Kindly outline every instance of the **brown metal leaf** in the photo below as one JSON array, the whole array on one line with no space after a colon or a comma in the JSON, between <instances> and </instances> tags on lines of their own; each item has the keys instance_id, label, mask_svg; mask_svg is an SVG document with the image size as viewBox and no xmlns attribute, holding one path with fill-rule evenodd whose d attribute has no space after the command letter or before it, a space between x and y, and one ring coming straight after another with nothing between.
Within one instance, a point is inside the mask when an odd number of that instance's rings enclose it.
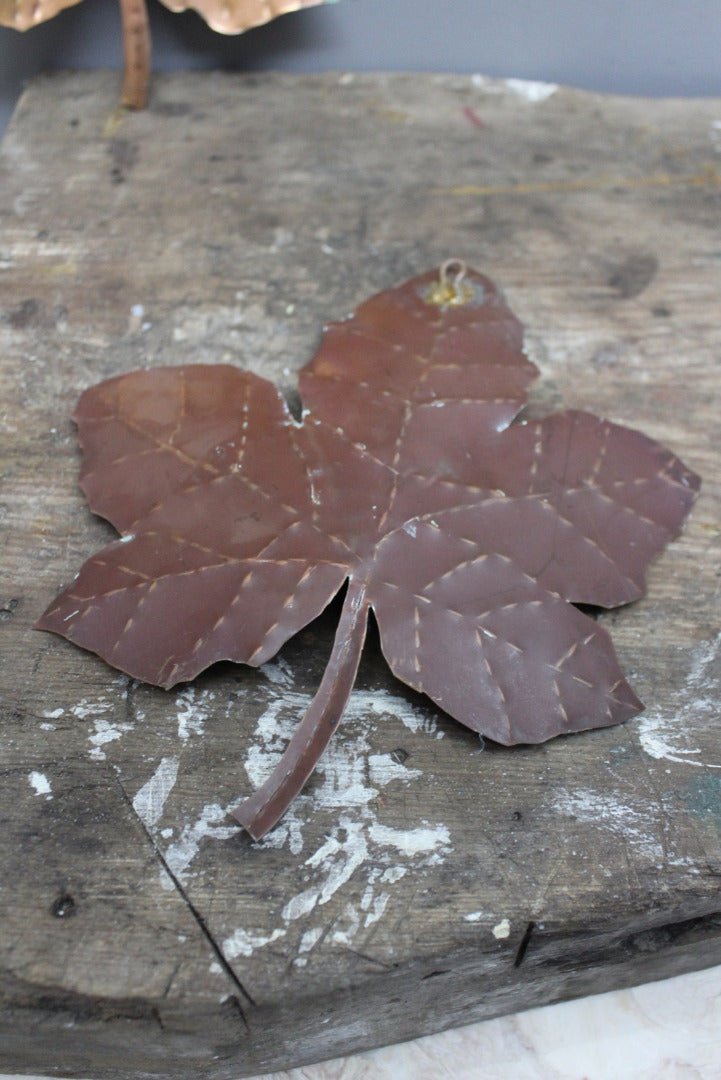
<instances>
[{"instance_id":1,"label":"brown metal leaf","mask_svg":"<svg viewBox=\"0 0 721 1080\"><path fill-rule=\"evenodd\" d=\"M323 3L328 0L160 0L167 8L176 13L191 9L199 13L212 29L220 33L234 35L266 23L281 15ZM145 0L119 0L122 28L124 60L124 76L121 105L128 108L141 109L145 107L151 60L151 36ZM23 32L50 19L66 8L77 4L81 0L0 0L0 24Z\"/></svg>"},{"instance_id":2,"label":"brown metal leaf","mask_svg":"<svg viewBox=\"0 0 721 1080\"><path fill-rule=\"evenodd\" d=\"M175 13L190 9L197 11L214 31L226 34L237 34L270 21L283 14L322 4L327 0L188 0L160 0L168 8ZM0 24L24 31L52 18L62 10L81 2L81 0L0 0Z\"/></svg>"},{"instance_id":3,"label":"brown metal leaf","mask_svg":"<svg viewBox=\"0 0 721 1080\"><path fill-rule=\"evenodd\" d=\"M199 13L214 31L225 34L237 34L266 23L281 15L326 2L326 0L160 0L163 4L173 12L181 12L185 10L192 9Z\"/></svg>"},{"instance_id":4,"label":"brown metal leaf","mask_svg":"<svg viewBox=\"0 0 721 1080\"><path fill-rule=\"evenodd\" d=\"M339 721L354 681L370 609L377 619L383 651L393 672L466 726L502 743L539 742L563 733L623 722L642 708L619 669L608 633L573 604L619 605L641 596L647 564L679 530L700 484L673 454L639 433L574 410L529 423L512 423L537 372L522 351L522 329L490 279L446 265L366 301L350 319L329 326L316 355L300 374L303 420L297 423L270 382L230 366L194 366L133 372L85 391L75 414L83 451L82 485L93 510L113 522L123 537L91 558L38 624L90 649L134 677L169 688L223 659L259 666L348 585L334 647L318 691L271 779L236 811L236 817L256 838L273 826L307 779Z\"/></svg>"},{"instance_id":5,"label":"brown metal leaf","mask_svg":"<svg viewBox=\"0 0 721 1080\"><path fill-rule=\"evenodd\" d=\"M80 0L0 0L0 25L8 26L20 31L25 31L53 17L63 10L80 2Z\"/></svg>"}]
</instances>

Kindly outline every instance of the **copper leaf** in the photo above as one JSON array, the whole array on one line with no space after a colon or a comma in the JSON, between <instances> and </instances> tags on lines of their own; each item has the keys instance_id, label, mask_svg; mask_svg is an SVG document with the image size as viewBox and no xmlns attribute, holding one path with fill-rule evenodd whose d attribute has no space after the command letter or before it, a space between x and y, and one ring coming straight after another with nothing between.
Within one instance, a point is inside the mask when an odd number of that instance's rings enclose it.
<instances>
[{"instance_id":1,"label":"copper leaf","mask_svg":"<svg viewBox=\"0 0 721 1080\"><path fill-rule=\"evenodd\" d=\"M370 609L375 613L384 654L394 674L469 728L504 744L541 742L555 735L623 722L642 708L619 668L608 633L574 604L617 606L643 595L645 567L679 530L700 483L671 452L637 432L577 410L514 424L537 370L523 354L521 326L492 282L476 272L445 266L370 299L349 318L328 327L316 356L299 374L304 416L298 423L271 382L228 365L202 365L138 371L106 381L82 394L76 416L83 453L82 486L92 509L113 523L122 537L86 561L74 583L47 609L38 626L65 636L136 678L168 688L222 659L259 666L320 612L347 583L336 639L321 686L268 783L236 810L237 819L257 838L275 823L304 784L340 719L357 671Z\"/></svg>"},{"instance_id":2,"label":"copper leaf","mask_svg":"<svg viewBox=\"0 0 721 1080\"><path fill-rule=\"evenodd\" d=\"M161 0L173 13L194 9L213 30L223 34L234 35L269 22L281 15L326 2L326 0ZM124 60L124 76L121 106L142 110L146 103L151 61L151 35L145 0L119 0L122 29ZM64 9L77 4L81 0L0 0L0 24L24 31L52 18Z\"/></svg>"}]
</instances>

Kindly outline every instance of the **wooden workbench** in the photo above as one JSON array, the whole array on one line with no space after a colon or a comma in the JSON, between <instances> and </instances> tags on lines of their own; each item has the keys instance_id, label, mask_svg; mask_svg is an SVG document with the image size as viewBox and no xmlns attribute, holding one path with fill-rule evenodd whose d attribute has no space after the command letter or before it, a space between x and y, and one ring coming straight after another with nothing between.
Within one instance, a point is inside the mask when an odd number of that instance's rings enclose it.
<instances>
[{"instance_id":1,"label":"wooden workbench","mask_svg":"<svg viewBox=\"0 0 721 1080\"><path fill-rule=\"evenodd\" d=\"M26 91L3 143L0 167L1 768L0 811L0 1070L98 1077L237 1077L316 1060L555 1000L660 977L721 961L721 306L721 101L641 101L465 76L155 76L148 111L117 116L118 79L110 72L41 78ZM171 693L136 684L63 640L31 629L46 605L113 530L90 514L77 488L78 455L70 415L80 391L102 378L144 365L227 360L263 373L292 394L295 371L312 355L324 320L341 317L368 295L454 255L496 278L527 328L527 352L542 370L538 404L580 406L644 430L676 451L705 481L687 530L651 568L647 599L602 618L647 712L626 725L526 749L485 746L389 675L371 636L349 711L320 769L279 829L255 845L227 813L266 773L319 681L332 637L334 612L312 625L261 671L224 665Z\"/></svg>"}]
</instances>

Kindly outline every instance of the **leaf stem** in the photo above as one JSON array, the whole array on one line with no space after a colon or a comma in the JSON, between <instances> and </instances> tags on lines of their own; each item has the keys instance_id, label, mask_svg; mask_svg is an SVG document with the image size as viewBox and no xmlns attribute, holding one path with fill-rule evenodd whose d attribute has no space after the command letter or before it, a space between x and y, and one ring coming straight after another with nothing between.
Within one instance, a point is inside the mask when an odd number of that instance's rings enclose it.
<instances>
[{"instance_id":1,"label":"leaf stem","mask_svg":"<svg viewBox=\"0 0 721 1080\"><path fill-rule=\"evenodd\" d=\"M125 69L121 100L121 105L126 108L143 109L146 103L151 59L151 41L149 23L145 0L120 0L124 50Z\"/></svg>"},{"instance_id":2,"label":"leaf stem","mask_svg":"<svg viewBox=\"0 0 721 1080\"><path fill-rule=\"evenodd\" d=\"M369 604L365 596L364 582L350 578L331 654L318 690L276 767L268 779L256 792L233 811L233 816L257 841L277 823L305 784L329 742L340 721L355 680L366 633Z\"/></svg>"}]
</instances>

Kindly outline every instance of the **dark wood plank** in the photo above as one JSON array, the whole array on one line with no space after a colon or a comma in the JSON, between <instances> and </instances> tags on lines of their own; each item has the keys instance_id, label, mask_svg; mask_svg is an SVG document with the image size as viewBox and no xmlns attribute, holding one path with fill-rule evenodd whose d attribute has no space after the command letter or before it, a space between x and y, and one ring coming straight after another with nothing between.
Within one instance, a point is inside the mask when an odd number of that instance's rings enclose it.
<instances>
[{"instance_id":1,"label":"dark wood plank","mask_svg":"<svg viewBox=\"0 0 721 1080\"><path fill-rule=\"evenodd\" d=\"M448 76L157 76L148 112L115 118L116 76L96 73L41 79L23 97L0 155L0 368L2 709L0 1068L95 1076L239 1076L307 1062L562 998L668 975L720 961L721 808L720 397L721 187L717 101L653 102L547 90ZM528 351L544 373L537 400L583 407L644 430L670 446L705 478L689 527L652 568L647 599L603 618L647 712L624 727L513 750L485 745L391 679L372 634L348 715L319 771L282 826L255 845L228 818L228 809L263 776L320 679L332 637L334 612L307 629L260 672L223 666L171 694L133 683L67 643L30 629L44 607L112 530L89 514L77 490L78 457L70 415L80 390L101 378L142 365L230 360L272 378L289 393L327 318L338 318L371 293L430 267L458 255L501 282L527 329Z\"/></svg>"}]
</instances>

